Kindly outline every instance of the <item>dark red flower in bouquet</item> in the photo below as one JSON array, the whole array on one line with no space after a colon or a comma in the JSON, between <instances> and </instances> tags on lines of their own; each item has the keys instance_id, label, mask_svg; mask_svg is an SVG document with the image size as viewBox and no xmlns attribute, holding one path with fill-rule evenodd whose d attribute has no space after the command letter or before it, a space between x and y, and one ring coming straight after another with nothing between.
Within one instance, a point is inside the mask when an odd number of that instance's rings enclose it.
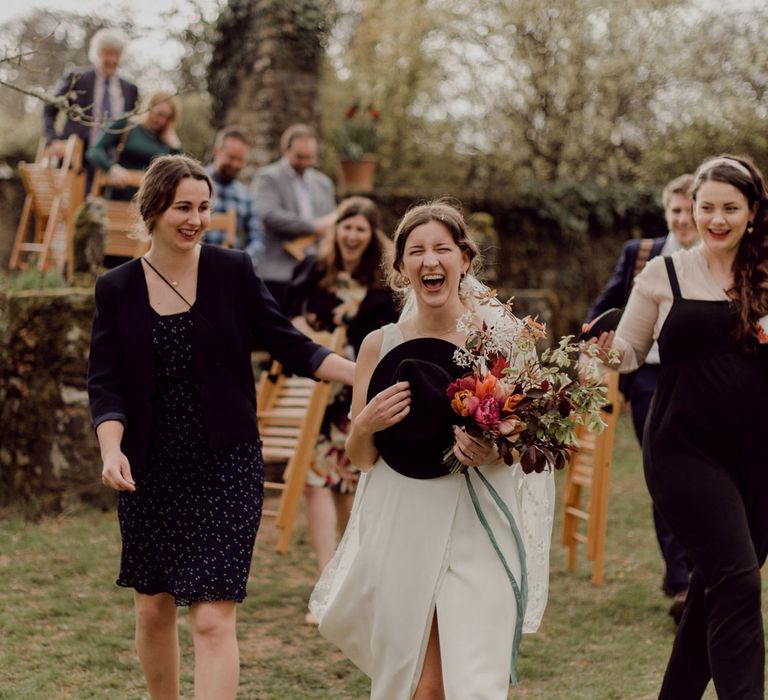
<instances>
[{"instance_id":1,"label":"dark red flower in bouquet","mask_svg":"<svg viewBox=\"0 0 768 700\"><path fill-rule=\"evenodd\" d=\"M344 115L344 119L351 119L355 116L359 109L359 105L356 103L350 106L345 110Z\"/></svg>"},{"instance_id":2,"label":"dark red flower in bouquet","mask_svg":"<svg viewBox=\"0 0 768 700\"><path fill-rule=\"evenodd\" d=\"M373 105L369 105L369 111L370 118L377 122L382 116L382 112L377 108Z\"/></svg>"},{"instance_id":3,"label":"dark red flower in bouquet","mask_svg":"<svg viewBox=\"0 0 768 700\"><path fill-rule=\"evenodd\" d=\"M498 355L495 359L493 364L490 370L490 373L498 378L502 377L503 370L507 369L509 366L509 364L505 357Z\"/></svg>"},{"instance_id":4,"label":"dark red flower in bouquet","mask_svg":"<svg viewBox=\"0 0 768 700\"><path fill-rule=\"evenodd\" d=\"M475 376L472 374L467 374L456 380L450 384L446 391L448 398L452 400L457 392L467 390L474 393L475 387Z\"/></svg>"}]
</instances>

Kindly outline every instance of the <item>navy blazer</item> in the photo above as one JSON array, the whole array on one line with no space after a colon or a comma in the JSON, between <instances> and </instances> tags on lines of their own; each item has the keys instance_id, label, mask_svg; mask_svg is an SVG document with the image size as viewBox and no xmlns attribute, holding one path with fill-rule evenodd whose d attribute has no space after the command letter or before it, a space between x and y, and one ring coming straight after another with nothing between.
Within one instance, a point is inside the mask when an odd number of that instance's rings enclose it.
<instances>
[{"instance_id":1,"label":"navy blazer","mask_svg":"<svg viewBox=\"0 0 768 700\"><path fill-rule=\"evenodd\" d=\"M642 239L631 239L625 243L616 265L609 280L588 312L586 324L605 311L611 308L625 308L633 287L635 275L635 269L639 253ZM619 381L619 386L622 393L628 400L629 398L635 372L627 374L622 374ZM658 256L661 252L667 237L653 238L653 242L648 259Z\"/></svg>"},{"instance_id":2,"label":"navy blazer","mask_svg":"<svg viewBox=\"0 0 768 700\"><path fill-rule=\"evenodd\" d=\"M616 265L609 280L588 312L586 322L588 323L605 311L611 308L625 308L632 290L635 274L635 268L639 253L642 239L631 239L625 243ZM650 259L659 255L666 240L666 236L654 238L649 257Z\"/></svg>"},{"instance_id":3,"label":"navy blazer","mask_svg":"<svg viewBox=\"0 0 768 700\"><path fill-rule=\"evenodd\" d=\"M206 245L201 248L198 272L197 296L192 308L194 324L192 348L194 371L200 382L204 426L210 448L217 449L258 438L255 385L250 352L256 342L267 349L290 370L310 377L330 352L301 333L280 313L276 303L255 273L249 256L245 252ZM125 426L122 448L134 469L140 469L147 457L152 423L155 374L152 340L152 315L142 263L137 259L121 265L98 278L95 291L96 306L88 367L88 389L94 427L107 420L120 420Z\"/></svg>"},{"instance_id":4,"label":"navy blazer","mask_svg":"<svg viewBox=\"0 0 768 700\"><path fill-rule=\"evenodd\" d=\"M72 90L76 93L73 102L82 108L86 116L91 117L93 113L93 107L96 102L94 95L94 91L96 79L96 70L92 66L76 68L66 73L57 85L54 91L55 96L61 96ZM51 104L46 104L43 109L43 133L47 144L57 138L66 139L72 134L76 134L83 140L85 150L89 146L91 127L78 122L67 119L65 123L61 134L57 135L55 129L55 122L58 112L58 106ZM126 79L118 78L123 95L125 113L135 109L138 97L138 87Z\"/></svg>"}]
</instances>

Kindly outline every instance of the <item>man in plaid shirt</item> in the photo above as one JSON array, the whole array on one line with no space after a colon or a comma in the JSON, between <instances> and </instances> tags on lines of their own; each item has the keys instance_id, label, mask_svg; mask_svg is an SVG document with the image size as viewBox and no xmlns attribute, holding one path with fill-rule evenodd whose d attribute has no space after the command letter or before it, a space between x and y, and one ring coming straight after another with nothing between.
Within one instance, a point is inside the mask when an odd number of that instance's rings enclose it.
<instances>
[{"instance_id":1,"label":"man in plaid shirt","mask_svg":"<svg viewBox=\"0 0 768 700\"><path fill-rule=\"evenodd\" d=\"M265 248L263 224L252 197L245 185L236 179L246 162L248 153L248 142L245 133L239 127L226 127L218 132L215 142L213 163L207 169L215 184L215 195L213 212L224 212L235 208L237 215L238 247L243 247L243 237L245 243L244 248L251 258L255 269L261 259ZM209 230L204 237L204 243L222 245L226 239L226 231L216 230Z\"/></svg>"}]
</instances>

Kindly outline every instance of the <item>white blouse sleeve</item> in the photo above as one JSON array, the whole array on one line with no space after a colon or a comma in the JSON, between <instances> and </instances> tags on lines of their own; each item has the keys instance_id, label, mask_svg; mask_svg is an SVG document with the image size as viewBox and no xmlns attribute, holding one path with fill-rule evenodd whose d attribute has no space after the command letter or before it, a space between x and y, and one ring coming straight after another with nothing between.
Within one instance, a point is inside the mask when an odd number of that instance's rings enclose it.
<instances>
[{"instance_id":1,"label":"white blouse sleeve","mask_svg":"<svg viewBox=\"0 0 768 700\"><path fill-rule=\"evenodd\" d=\"M634 371L642 364L656 337L659 318L659 307L664 300L671 298L671 289L663 257L659 256L649 261L645 267L635 279L634 285L628 302L616 332L613 346L623 352L623 359L618 371L624 373Z\"/></svg>"}]
</instances>

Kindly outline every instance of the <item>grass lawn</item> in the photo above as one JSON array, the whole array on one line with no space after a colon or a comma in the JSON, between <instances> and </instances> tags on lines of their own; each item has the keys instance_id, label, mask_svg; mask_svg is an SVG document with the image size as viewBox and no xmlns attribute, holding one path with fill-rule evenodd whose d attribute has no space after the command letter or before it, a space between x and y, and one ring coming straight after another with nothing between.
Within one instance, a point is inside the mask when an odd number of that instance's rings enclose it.
<instances>
[{"instance_id":1,"label":"grass lawn","mask_svg":"<svg viewBox=\"0 0 768 700\"><path fill-rule=\"evenodd\" d=\"M10 516L0 521L0 700L141 700L147 697L133 647L132 597L130 591L113 586L120 554L116 515L85 508L34 524ZM560 507L553 539L550 601L539 634L524 637L518 668L521 684L509 697L555 700L642 700L655 698L673 636L673 623L666 613L668 602L659 591L662 569L651 521L649 498L644 487L639 453L627 416L622 416L617 436L611 486L606 559L606 584L595 588L590 582L591 566L581 558L576 574L566 573L564 549L560 546ZM306 601L313 584L314 566L304 526L300 524L291 549L284 558L274 553L275 531L271 520L265 520L258 538L247 599L239 609L242 672L240 697L250 700L351 699L368 697L368 680L303 621ZM191 641L185 613L179 617L182 646L183 697L191 699Z\"/></svg>"}]
</instances>

